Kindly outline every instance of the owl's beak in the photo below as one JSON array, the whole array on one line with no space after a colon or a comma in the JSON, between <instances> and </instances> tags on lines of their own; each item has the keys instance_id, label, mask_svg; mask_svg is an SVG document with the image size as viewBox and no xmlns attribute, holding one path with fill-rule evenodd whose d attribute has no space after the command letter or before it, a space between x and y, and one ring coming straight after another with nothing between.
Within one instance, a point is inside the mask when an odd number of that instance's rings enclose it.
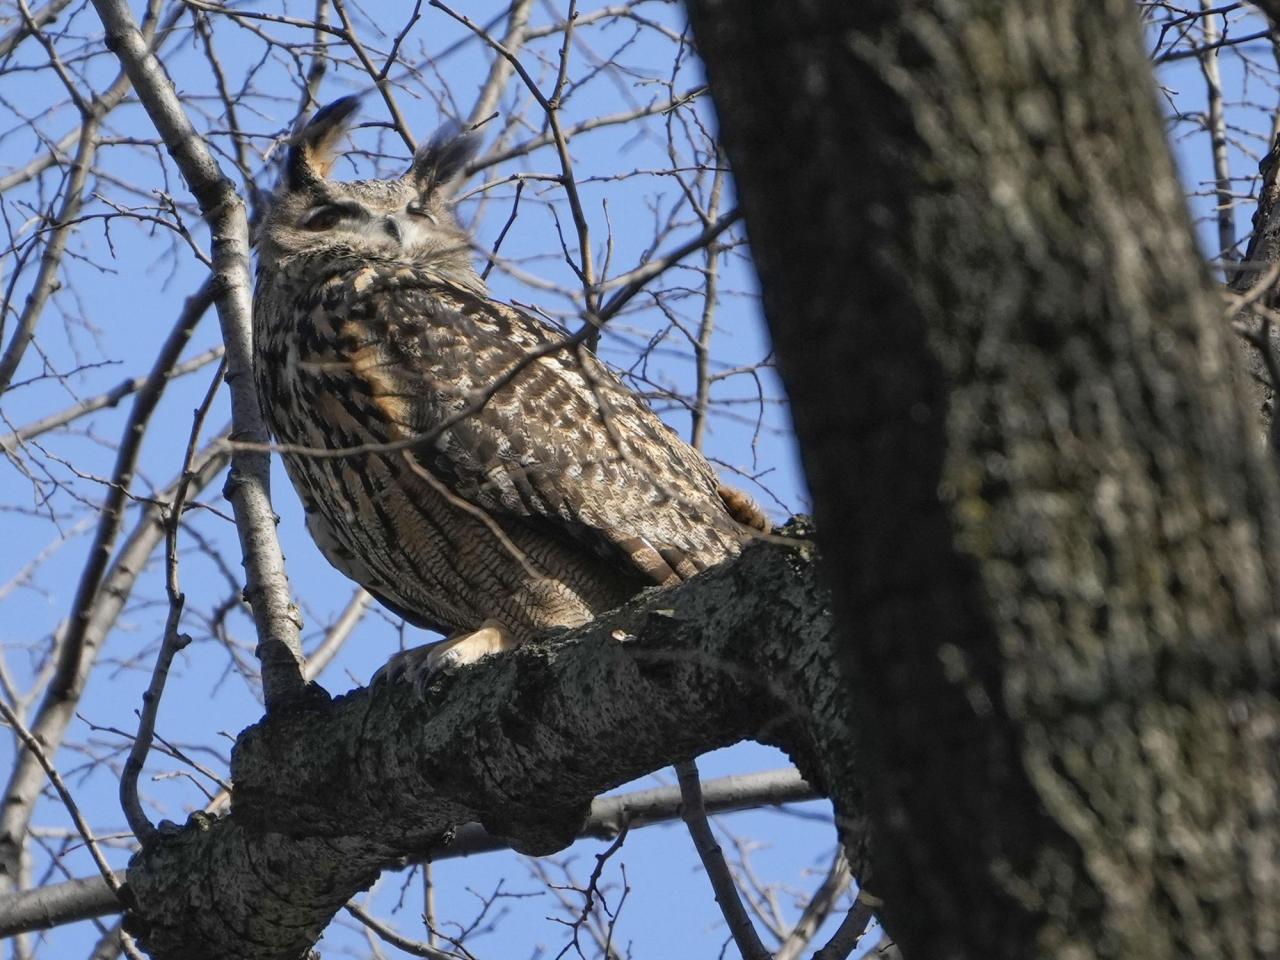
<instances>
[{"instance_id":1,"label":"owl's beak","mask_svg":"<svg viewBox=\"0 0 1280 960\"><path fill-rule=\"evenodd\" d=\"M389 215L382 218L381 225L384 231L394 240L403 247L404 238L402 228L397 218L393 215Z\"/></svg>"}]
</instances>

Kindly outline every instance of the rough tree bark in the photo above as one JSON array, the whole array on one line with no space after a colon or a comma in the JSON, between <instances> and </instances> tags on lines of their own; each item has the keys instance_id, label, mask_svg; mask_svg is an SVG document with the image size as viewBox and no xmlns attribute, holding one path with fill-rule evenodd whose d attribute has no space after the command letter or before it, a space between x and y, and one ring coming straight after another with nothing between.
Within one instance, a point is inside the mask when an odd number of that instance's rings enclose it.
<instances>
[{"instance_id":1,"label":"rough tree bark","mask_svg":"<svg viewBox=\"0 0 1280 960\"><path fill-rule=\"evenodd\" d=\"M277 710L238 738L231 765L235 786L230 817L195 816L184 826L165 825L132 861L128 870L129 928L154 960L301 960L337 910L387 866L447 844L453 827L474 820L526 852L549 853L572 842L596 794L651 770L750 737L788 750L810 783L842 799L841 812L860 821L858 784L847 749L849 720L834 664L828 597L817 581L812 553L801 540L796 544L754 543L737 559L674 589L650 592L622 610L567 636L532 645L435 682L421 701L405 683L361 690L335 700L315 698Z\"/></svg>"},{"instance_id":2,"label":"rough tree bark","mask_svg":"<svg viewBox=\"0 0 1280 960\"><path fill-rule=\"evenodd\" d=\"M1229 368L1230 334L1201 263L1169 156L1130 0L1032 0L1028 2L687 0L742 202L777 354L790 397L844 635L841 659L856 714L873 825L871 886L885 899L885 922L908 958L1266 957L1280 951L1280 795L1277 790L1276 501L1274 472L1254 447L1256 424L1240 403Z\"/></svg>"}]
</instances>

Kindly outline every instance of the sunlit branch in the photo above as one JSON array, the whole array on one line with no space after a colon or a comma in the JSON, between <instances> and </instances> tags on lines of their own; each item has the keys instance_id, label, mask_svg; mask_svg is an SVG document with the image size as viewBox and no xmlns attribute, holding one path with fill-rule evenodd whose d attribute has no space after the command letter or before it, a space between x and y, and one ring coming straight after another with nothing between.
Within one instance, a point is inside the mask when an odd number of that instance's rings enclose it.
<instances>
[{"instance_id":1,"label":"sunlit branch","mask_svg":"<svg viewBox=\"0 0 1280 960\"><path fill-rule=\"evenodd\" d=\"M238 197L187 116L169 78L143 38L124 0L93 0L106 30L108 45L120 59L152 121L171 152L210 225L215 272L220 281L217 302L224 341L236 436L262 442L267 435L251 374L252 365L248 225L243 201ZM266 456L251 449L235 453L227 490L235 511L247 575L246 595L250 600L258 633L264 692L269 707L295 698L305 689L297 612L292 602L269 497L269 463Z\"/></svg>"}]
</instances>

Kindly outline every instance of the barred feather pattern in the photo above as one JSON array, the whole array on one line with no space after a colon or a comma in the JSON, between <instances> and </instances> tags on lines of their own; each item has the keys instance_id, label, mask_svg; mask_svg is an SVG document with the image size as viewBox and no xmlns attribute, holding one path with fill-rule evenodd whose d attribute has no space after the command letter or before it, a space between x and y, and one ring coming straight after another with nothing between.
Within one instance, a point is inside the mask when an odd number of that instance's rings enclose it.
<instances>
[{"instance_id":1,"label":"barred feather pattern","mask_svg":"<svg viewBox=\"0 0 1280 960\"><path fill-rule=\"evenodd\" d=\"M487 296L479 282L460 281L421 264L337 253L297 257L260 272L254 306L257 383L266 418L277 440L293 450L284 454L285 468L305 507L308 528L328 561L411 622L444 632L477 629L487 618L499 621L518 639L585 622L650 585L676 582L736 554L747 533L732 496L728 508L714 470L591 353L549 324ZM404 448L320 458L295 449L334 450L409 441Z\"/></svg>"}]
</instances>

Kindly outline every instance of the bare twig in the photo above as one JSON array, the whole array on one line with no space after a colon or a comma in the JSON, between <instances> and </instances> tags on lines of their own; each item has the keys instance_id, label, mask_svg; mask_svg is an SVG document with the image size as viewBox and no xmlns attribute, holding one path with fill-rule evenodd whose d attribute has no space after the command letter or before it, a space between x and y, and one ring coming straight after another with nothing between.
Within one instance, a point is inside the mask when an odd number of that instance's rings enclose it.
<instances>
[{"instance_id":1,"label":"bare twig","mask_svg":"<svg viewBox=\"0 0 1280 960\"><path fill-rule=\"evenodd\" d=\"M619 908L609 911L600 885L606 864L621 849L628 832L628 825L624 824L622 830L602 852L594 855L595 863L585 886L579 887L573 882L569 888L550 883L540 864L534 869L552 889L560 903L573 918L569 921L552 918L570 928L572 938L557 955L556 960L561 960L572 948L580 958L584 958L581 942L581 933L585 928L607 960L620 960L612 945L612 927ZM567 894L570 888L582 896L583 904L575 909ZM603 910L610 921L607 926L598 915ZM562 868L572 877L567 865Z\"/></svg>"},{"instance_id":2,"label":"bare twig","mask_svg":"<svg viewBox=\"0 0 1280 960\"><path fill-rule=\"evenodd\" d=\"M467 125L474 126L492 113L497 105L499 97L509 81L513 68L506 57L500 55L495 58L467 117ZM514 0L507 15L507 26L502 41L503 46L512 53L518 52L523 45L533 0Z\"/></svg>"},{"instance_id":3,"label":"bare twig","mask_svg":"<svg viewBox=\"0 0 1280 960\"><path fill-rule=\"evenodd\" d=\"M120 796L122 808L135 835L144 844L154 836L155 829L143 811L137 794L137 780L145 764L151 745L160 702L174 656L191 642L191 638L178 630L185 599L179 587L177 549L178 531L188 489L194 476L193 465L201 430L225 372L225 359L219 366L200 405L195 412L178 484L166 520L166 586L169 608L162 641L148 689L144 693L138 730L120 779Z\"/></svg>"},{"instance_id":4,"label":"bare twig","mask_svg":"<svg viewBox=\"0 0 1280 960\"><path fill-rule=\"evenodd\" d=\"M830 869L802 912L801 916L775 952L773 960L797 960L850 886L852 882L851 872L843 850L837 850Z\"/></svg>"},{"instance_id":5,"label":"bare twig","mask_svg":"<svg viewBox=\"0 0 1280 960\"><path fill-rule=\"evenodd\" d=\"M704 248L704 285L703 308L696 337L693 342L695 369L695 394L691 417L691 444L699 450L703 447L709 411L711 386L710 351L714 328L714 318L718 303L720 248L712 238ZM718 162L714 172L707 213L711 217L717 216L725 179L724 164Z\"/></svg>"},{"instance_id":6,"label":"bare twig","mask_svg":"<svg viewBox=\"0 0 1280 960\"><path fill-rule=\"evenodd\" d=\"M24 21L0 38L0 59L7 57L23 40L42 29L46 25L54 20L62 10L70 4L71 0L51 0L48 3L24 16Z\"/></svg>"},{"instance_id":7,"label":"bare twig","mask_svg":"<svg viewBox=\"0 0 1280 960\"><path fill-rule=\"evenodd\" d=\"M96 838L81 813L69 790L38 740L21 722L6 702L0 698L0 715L15 733L26 749L35 759L55 789L107 885L118 899L120 891L120 884L101 851Z\"/></svg>"},{"instance_id":8,"label":"bare twig","mask_svg":"<svg viewBox=\"0 0 1280 960\"><path fill-rule=\"evenodd\" d=\"M581 280L584 299L584 314L588 322L597 326L603 321L597 318L598 293L592 260L589 229L578 191L568 147L569 141L559 121L559 108L569 47L568 43L572 22L572 12L576 4L571 0L570 17L566 22L565 43L561 51L560 69L556 88L550 98L544 95L536 82L528 72L514 52L466 16L456 12L439 0L430 0L430 4L465 26L508 61L544 112L561 166L561 183L577 231L579 244L578 263L571 265Z\"/></svg>"},{"instance_id":9,"label":"bare twig","mask_svg":"<svg viewBox=\"0 0 1280 960\"><path fill-rule=\"evenodd\" d=\"M362 588L357 588L348 604L336 621L327 631L323 640L307 658L304 675L309 682L318 678L325 668L335 657L369 608L372 601L371 595Z\"/></svg>"},{"instance_id":10,"label":"bare twig","mask_svg":"<svg viewBox=\"0 0 1280 960\"><path fill-rule=\"evenodd\" d=\"M152 384L151 374L125 379L109 390L78 402L70 407L27 424L8 434L0 435L0 449L14 451L22 441L26 441L73 422L96 411L116 406L121 399ZM170 381L199 370L224 356L224 348L218 346L205 351L187 361L175 366L164 374Z\"/></svg>"},{"instance_id":11,"label":"bare twig","mask_svg":"<svg viewBox=\"0 0 1280 960\"><path fill-rule=\"evenodd\" d=\"M431 960L465 960L461 955L437 948L426 942L415 941L397 933L371 916L352 901L345 906L346 911L367 927L376 933L378 937L400 950L413 956L427 958Z\"/></svg>"},{"instance_id":12,"label":"bare twig","mask_svg":"<svg viewBox=\"0 0 1280 960\"><path fill-rule=\"evenodd\" d=\"M111 389L92 397L87 397L69 407L23 425L12 433L0 435L0 449L16 450L19 443L64 426L105 408L113 407L130 394L147 387L152 383L150 374L123 379ZM212 347L165 372L166 379L174 380L205 368L223 356L223 347Z\"/></svg>"},{"instance_id":13,"label":"bare twig","mask_svg":"<svg viewBox=\"0 0 1280 960\"><path fill-rule=\"evenodd\" d=\"M8 388L19 365L34 337L36 328L46 303L57 287L58 274L72 227L83 203L83 193L96 153L100 119L90 113L81 127L76 153L63 194L61 205L51 220L52 226L42 254L37 277L27 297L13 333L0 359L0 395ZM3 329L3 315L0 315L0 333Z\"/></svg>"},{"instance_id":14,"label":"bare twig","mask_svg":"<svg viewBox=\"0 0 1280 960\"><path fill-rule=\"evenodd\" d=\"M382 69L378 69L358 37L343 0L332 0L333 7L343 25L343 37L356 55L382 98L392 119L392 125L412 154L416 149L417 143L395 99L392 86L389 82L387 74L395 55L395 48ZM417 20L419 3L415 7L412 19Z\"/></svg>"},{"instance_id":15,"label":"bare twig","mask_svg":"<svg viewBox=\"0 0 1280 960\"><path fill-rule=\"evenodd\" d=\"M616 293L606 302L599 312L600 322L605 322L613 316L637 293L651 280L680 262L690 254L706 247L742 218L741 212L736 208L727 213L697 236L666 253L625 274L613 278L604 285L606 290L618 288Z\"/></svg>"},{"instance_id":16,"label":"bare twig","mask_svg":"<svg viewBox=\"0 0 1280 960\"><path fill-rule=\"evenodd\" d=\"M493 245L489 259L480 275L482 280L486 280L497 261L497 255L508 232L515 221L518 214L520 201L524 186L524 180L517 180L510 215L496 238Z\"/></svg>"},{"instance_id":17,"label":"bare twig","mask_svg":"<svg viewBox=\"0 0 1280 960\"><path fill-rule=\"evenodd\" d=\"M176 490L177 481L145 508L102 581L101 594L84 632L86 650L98 651L129 597L148 557L163 537L162 520L167 508L167 500ZM4 826L9 829L22 828L22 832L12 836L4 853L15 862L20 859L21 844L39 787L30 773L31 767L39 771L38 765L26 763L25 753L15 765L6 788L6 803ZM66 724L73 713L75 702L50 701L47 695L33 729L43 742L60 742ZM190 489L203 489L227 464L227 456L215 440L211 442L197 459L196 473ZM83 685L84 679L93 662L93 657L83 657L78 668L76 689ZM55 737L45 741L41 732L45 728L51 730Z\"/></svg>"},{"instance_id":18,"label":"bare twig","mask_svg":"<svg viewBox=\"0 0 1280 960\"><path fill-rule=\"evenodd\" d=\"M1218 40L1211 44L1205 44L1189 49L1176 50L1157 57L1153 63L1160 65L1187 59L1198 58L1207 51L1244 45L1270 37L1271 30L1262 30L1251 33Z\"/></svg>"},{"instance_id":19,"label":"bare twig","mask_svg":"<svg viewBox=\"0 0 1280 960\"><path fill-rule=\"evenodd\" d=\"M1219 35L1216 17L1212 14L1210 0L1200 0L1204 44L1200 48L1199 64L1205 80L1208 109L1207 122L1215 181L1217 203L1216 218L1218 234L1219 258L1234 259L1237 240L1234 213L1235 198L1232 187L1225 118L1223 106L1223 93L1217 46ZM1232 271L1226 270L1227 283L1232 281Z\"/></svg>"}]
</instances>

